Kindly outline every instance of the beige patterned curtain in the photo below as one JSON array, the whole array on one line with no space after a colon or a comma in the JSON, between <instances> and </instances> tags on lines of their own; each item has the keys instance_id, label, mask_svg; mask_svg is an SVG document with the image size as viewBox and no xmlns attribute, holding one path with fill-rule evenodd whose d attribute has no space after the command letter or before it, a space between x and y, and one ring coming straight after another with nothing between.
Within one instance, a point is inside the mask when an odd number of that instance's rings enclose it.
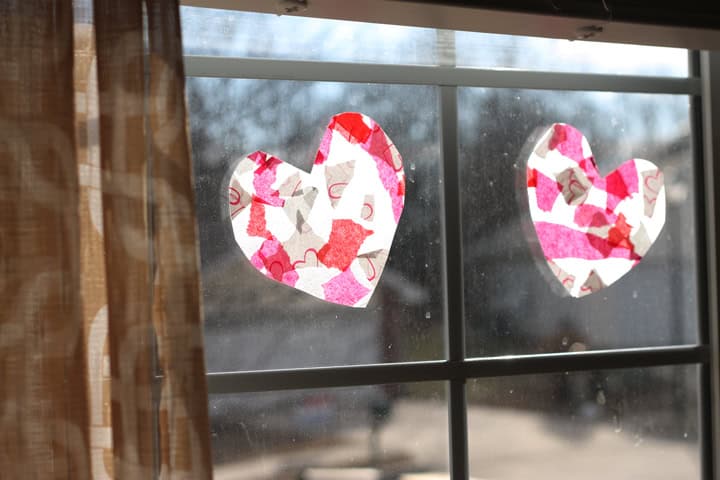
<instances>
[{"instance_id":1,"label":"beige patterned curtain","mask_svg":"<svg viewBox=\"0 0 720 480\"><path fill-rule=\"evenodd\" d=\"M0 479L208 479L211 472L192 175L187 132L178 4L176 0L0 0L0 292L3 305L0 315Z\"/></svg>"}]
</instances>

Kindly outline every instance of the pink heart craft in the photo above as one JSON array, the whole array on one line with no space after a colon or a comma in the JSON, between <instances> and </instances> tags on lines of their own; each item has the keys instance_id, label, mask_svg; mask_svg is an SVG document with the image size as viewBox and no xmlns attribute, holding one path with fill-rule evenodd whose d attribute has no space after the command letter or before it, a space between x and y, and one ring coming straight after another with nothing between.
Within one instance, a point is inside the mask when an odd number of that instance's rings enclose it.
<instances>
[{"instance_id":1,"label":"pink heart craft","mask_svg":"<svg viewBox=\"0 0 720 480\"><path fill-rule=\"evenodd\" d=\"M604 178L599 174L588 143L580 131L569 125L556 123L543 133L528 159L526 175L530 214L543 254L553 274L572 297L581 297L595 292L615 282L640 262L659 235L665 222L665 194L663 174L652 162L640 159L630 159Z\"/></svg>"},{"instance_id":2,"label":"pink heart craft","mask_svg":"<svg viewBox=\"0 0 720 480\"><path fill-rule=\"evenodd\" d=\"M383 271L404 205L405 177L401 156L386 134L374 120L360 113L341 113L332 118L321 142L312 170L309 174L262 151L251 154L239 162L231 177L229 188L229 206L234 236L244 254L256 269L272 279L332 303L356 307L366 307Z\"/></svg>"}]
</instances>

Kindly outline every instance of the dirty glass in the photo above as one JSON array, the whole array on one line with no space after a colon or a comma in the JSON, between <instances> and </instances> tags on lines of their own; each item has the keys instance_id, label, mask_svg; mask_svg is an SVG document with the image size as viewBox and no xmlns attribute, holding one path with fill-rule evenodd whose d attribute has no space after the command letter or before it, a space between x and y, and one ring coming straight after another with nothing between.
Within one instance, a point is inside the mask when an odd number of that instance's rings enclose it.
<instances>
[{"instance_id":1,"label":"dirty glass","mask_svg":"<svg viewBox=\"0 0 720 480\"><path fill-rule=\"evenodd\" d=\"M443 54L443 50L436 51L435 42L436 31L432 29L300 17L289 15L279 15L189 7L181 7L184 43L184 54L189 55L217 55L235 57L260 58L401 64L435 64Z\"/></svg>"},{"instance_id":2,"label":"dirty glass","mask_svg":"<svg viewBox=\"0 0 720 480\"><path fill-rule=\"evenodd\" d=\"M185 54L236 57L416 65L442 65L455 64L462 67L492 68L571 72L683 77L688 75L687 51L683 49L505 35L474 32L456 32L405 26L310 18L183 6L181 10Z\"/></svg>"},{"instance_id":3,"label":"dirty glass","mask_svg":"<svg viewBox=\"0 0 720 480\"><path fill-rule=\"evenodd\" d=\"M697 409L698 383L697 366L677 366L673 367L568 373L471 380L468 384L468 430L470 473L474 479L532 480L633 480L637 479L670 480L700 478L700 453Z\"/></svg>"},{"instance_id":4,"label":"dirty glass","mask_svg":"<svg viewBox=\"0 0 720 480\"><path fill-rule=\"evenodd\" d=\"M374 363L443 358L440 224L438 103L436 87L197 78L189 78L188 90L201 260L207 366L209 371L251 370ZM345 111L359 111L375 119L391 138L403 157L407 182L406 201L389 258L377 288L367 308L360 309L330 304L266 278L249 263L234 240L227 209L227 182L237 159L260 149L309 172L321 138L332 115Z\"/></svg>"},{"instance_id":5,"label":"dirty glass","mask_svg":"<svg viewBox=\"0 0 720 480\"><path fill-rule=\"evenodd\" d=\"M554 39L468 32L456 32L457 66L535 70L565 72L659 76L688 77L688 57L687 50L675 48Z\"/></svg>"},{"instance_id":6,"label":"dirty glass","mask_svg":"<svg viewBox=\"0 0 720 480\"><path fill-rule=\"evenodd\" d=\"M215 478L253 480L340 480L344 479L375 480L398 477L409 472L433 472L447 476L448 466L447 408L443 383L423 383L241 394L211 395L209 404Z\"/></svg>"},{"instance_id":7,"label":"dirty glass","mask_svg":"<svg viewBox=\"0 0 720 480\"><path fill-rule=\"evenodd\" d=\"M693 343L697 341L697 274L694 176L688 96L463 88L459 92L459 132L467 350L469 356L540 353ZM642 158L652 161L664 171L667 197L667 216L664 229L641 263L614 284L598 292L578 299L558 295L544 259L530 248L536 234L527 219L525 179L526 141L536 128L560 121L575 125L588 139L601 174L605 175L629 158Z\"/></svg>"}]
</instances>

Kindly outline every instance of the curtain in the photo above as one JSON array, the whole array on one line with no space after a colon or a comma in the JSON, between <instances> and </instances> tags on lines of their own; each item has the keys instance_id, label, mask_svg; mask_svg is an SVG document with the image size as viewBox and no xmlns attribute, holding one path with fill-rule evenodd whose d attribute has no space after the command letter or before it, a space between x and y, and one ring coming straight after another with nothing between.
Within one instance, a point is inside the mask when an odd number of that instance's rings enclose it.
<instances>
[{"instance_id":1,"label":"curtain","mask_svg":"<svg viewBox=\"0 0 720 480\"><path fill-rule=\"evenodd\" d=\"M0 284L3 306L0 315L0 477L16 479L198 479L211 478L211 467L192 172L187 132L179 10L176 0L6 0L0 2Z\"/></svg>"}]
</instances>

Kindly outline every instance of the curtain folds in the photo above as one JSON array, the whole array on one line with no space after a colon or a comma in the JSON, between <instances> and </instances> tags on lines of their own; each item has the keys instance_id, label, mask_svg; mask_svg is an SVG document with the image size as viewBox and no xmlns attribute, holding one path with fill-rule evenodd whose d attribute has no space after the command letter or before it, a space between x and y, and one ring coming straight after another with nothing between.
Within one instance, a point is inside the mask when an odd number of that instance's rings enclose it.
<instances>
[{"instance_id":1,"label":"curtain folds","mask_svg":"<svg viewBox=\"0 0 720 480\"><path fill-rule=\"evenodd\" d=\"M11 0L0 3L0 291L5 305L0 324L0 477L24 479L142 479L146 478L193 479L211 478L211 469L192 173L187 132L179 10L176 0L79 0L71 1Z\"/></svg>"}]
</instances>

